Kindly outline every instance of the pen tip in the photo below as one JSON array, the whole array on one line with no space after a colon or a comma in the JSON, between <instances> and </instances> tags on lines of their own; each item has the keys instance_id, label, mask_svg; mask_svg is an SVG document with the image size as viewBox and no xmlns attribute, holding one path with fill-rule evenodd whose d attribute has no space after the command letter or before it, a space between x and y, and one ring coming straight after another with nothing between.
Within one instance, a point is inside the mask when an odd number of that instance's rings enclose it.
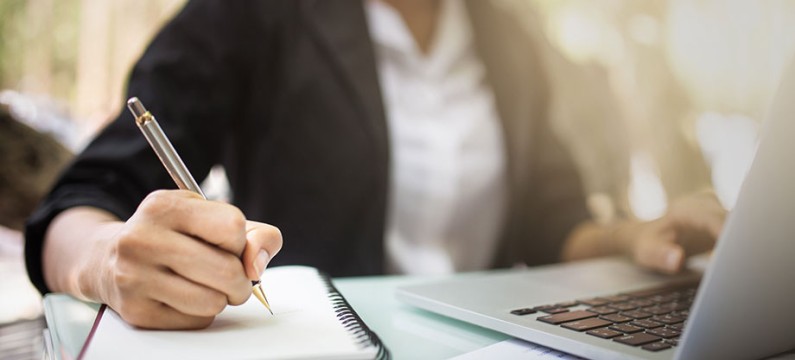
<instances>
[{"instance_id":1,"label":"pen tip","mask_svg":"<svg viewBox=\"0 0 795 360\"><path fill-rule=\"evenodd\" d=\"M252 284L252 291L255 296L266 308L270 313L271 315L275 315L274 314L268 301L263 290L262 289L261 284L258 280L256 284Z\"/></svg>"}]
</instances>

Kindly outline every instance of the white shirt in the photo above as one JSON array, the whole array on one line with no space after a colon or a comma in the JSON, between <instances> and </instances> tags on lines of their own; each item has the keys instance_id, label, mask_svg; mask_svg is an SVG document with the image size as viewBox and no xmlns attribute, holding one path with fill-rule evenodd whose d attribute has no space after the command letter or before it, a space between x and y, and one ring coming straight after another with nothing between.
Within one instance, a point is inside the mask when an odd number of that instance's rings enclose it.
<instances>
[{"instance_id":1,"label":"white shirt","mask_svg":"<svg viewBox=\"0 0 795 360\"><path fill-rule=\"evenodd\" d=\"M432 46L426 55L421 52L398 12L382 1L370 0L366 2L366 14L377 57L377 65L385 106L391 145L390 192L385 239L387 271L392 273L427 274L484 269L491 265L504 215L506 181L503 136L492 92L487 83L485 69L475 51L469 19L465 6L458 0L443 0Z\"/></svg>"}]
</instances>

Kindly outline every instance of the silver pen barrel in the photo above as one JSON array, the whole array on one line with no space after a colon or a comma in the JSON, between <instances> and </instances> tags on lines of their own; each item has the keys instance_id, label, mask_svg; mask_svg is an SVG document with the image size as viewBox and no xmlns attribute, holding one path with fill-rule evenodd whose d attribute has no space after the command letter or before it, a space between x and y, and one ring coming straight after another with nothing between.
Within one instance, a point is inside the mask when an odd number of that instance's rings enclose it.
<instances>
[{"instance_id":1,"label":"silver pen barrel","mask_svg":"<svg viewBox=\"0 0 795 360\"><path fill-rule=\"evenodd\" d=\"M140 101L135 96L127 101L127 104L129 109L135 117L136 123L172 178L179 188L192 191L206 199L205 195L181 159L173 146L152 114L148 112Z\"/></svg>"},{"instance_id":2,"label":"silver pen barrel","mask_svg":"<svg viewBox=\"0 0 795 360\"><path fill-rule=\"evenodd\" d=\"M133 97L128 100L127 104L129 109L134 116L137 125L174 181L180 189L190 190L198 194L205 199L207 198L186 167L173 146L154 117L143 105L137 97ZM255 296L269 311L273 316L273 312L268 302L259 280L251 281L252 287L252 291Z\"/></svg>"}]
</instances>

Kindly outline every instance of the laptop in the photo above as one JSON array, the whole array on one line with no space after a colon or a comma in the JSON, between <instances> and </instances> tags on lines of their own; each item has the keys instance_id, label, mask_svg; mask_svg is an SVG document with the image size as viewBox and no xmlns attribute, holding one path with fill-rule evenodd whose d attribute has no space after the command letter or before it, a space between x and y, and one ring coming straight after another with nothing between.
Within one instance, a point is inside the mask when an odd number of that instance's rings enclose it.
<instances>
[{"instance_id":1,"label":"laptop","mask_svg":"<svg viewBox=\"0 0 795 360\"><path fill-rule=\"evenodd\" d=\"M792 66L783 81L763 126L759 148L712 256L703 274L693 271L673 277L664 276L642 270L624 259L610 258L517 270L505 270L466 274L430 283L399 288L396 295L401 300L411 305L589 359L754 359L775 355L795 349L795 66Z\"/></svg>"}]
</instances>

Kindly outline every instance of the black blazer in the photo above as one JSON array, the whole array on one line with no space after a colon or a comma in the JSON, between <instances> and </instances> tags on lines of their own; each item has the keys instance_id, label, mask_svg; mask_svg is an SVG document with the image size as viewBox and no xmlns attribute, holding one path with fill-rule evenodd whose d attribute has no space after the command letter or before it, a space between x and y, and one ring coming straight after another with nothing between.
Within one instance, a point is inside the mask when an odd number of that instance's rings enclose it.
<instances>
[{"instance_id":1,"label":"black blazer","mask_svg":"<svg viewBox=\"0 0 795 360\"><path fill-rule=\"evenodd\" d=\"M384 270L383 239L388 198L389 140L373 49L366 23L362 0L235 0L193 0L160 32L135 67L129 81L128 95L139 97L156 116L196 178L204 178L213 164L224 164L233 190L233 202L251 219L274 224L282 230L285 247L270 265L301 264L313 265L335 276L382 274ZM571 160L552 133L547 122L547 89L539 57L519 23L487 1L468 1L478 51L487 70L503 126L508 166L508 214L494 266L507 266L519 262L533 265L558 261L562 241L575 225L588 217L579 177ZM28 223L26 257L30 277L42 292L47 291L41 272L41 251L44 232L54 216L66 208L81 205L97 206L127 220L144 196L155 189L175 187L126 110L92 142L63 175Z\"/></svg>"}]
</instances>

